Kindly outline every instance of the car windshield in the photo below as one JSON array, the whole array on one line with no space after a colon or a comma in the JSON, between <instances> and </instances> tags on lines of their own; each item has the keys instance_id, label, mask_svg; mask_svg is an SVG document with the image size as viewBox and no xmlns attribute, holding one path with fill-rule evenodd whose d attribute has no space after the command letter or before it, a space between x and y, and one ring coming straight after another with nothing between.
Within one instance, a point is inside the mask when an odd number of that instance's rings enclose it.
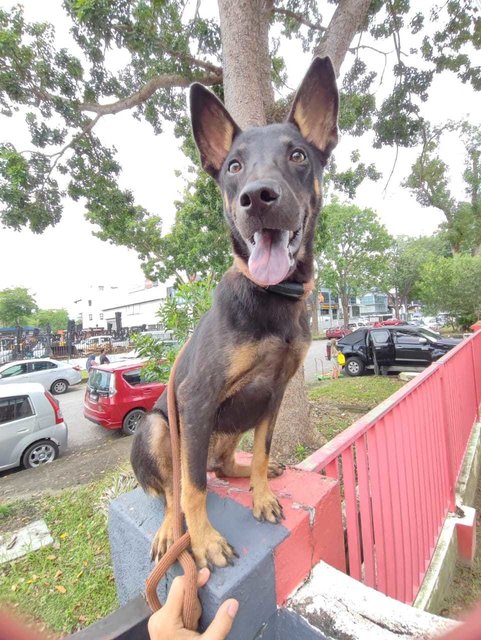
<instances>
[{"instance_id":1,"label":"car windshield","mask_svg":"<svg viewBox=\"0 0 481 640\"><path fill-rule=\"evenodd\" d=\"M429 329L422 327L417 330L419 334L420 334L424 337L425 337L432 342L435 342L439 340L439 339L443 337L438 333Z\"/></svg>"},{"instance_id":2,"label":"car windshield","mask_svg":"<svg viewBox=\"0 0 481 640\"><path fill-rule=\"evenodd\" d=\"M97 391L109 391L110 387L111 377L112 373L98 369L92 369L89 376L89 387Z\"/></svg>"}]
</instances>

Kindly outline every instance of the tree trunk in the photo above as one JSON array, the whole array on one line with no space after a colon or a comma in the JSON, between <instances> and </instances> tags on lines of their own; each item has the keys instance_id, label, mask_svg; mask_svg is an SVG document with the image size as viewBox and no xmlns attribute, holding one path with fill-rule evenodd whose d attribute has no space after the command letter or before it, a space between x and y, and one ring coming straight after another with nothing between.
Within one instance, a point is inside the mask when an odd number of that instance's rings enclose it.
<instances>
[{"instance_id":1,"label":"tree trunk","mask_svg":"<svg viewBox=\"0 0 481 640\"><path fill-rule=\"evenodd\" d=\"M371 0L340 0L327 29L323 34L319 43L314 51L314 55L323 57L327 55L331 58L337 75L339 75L340 68L354 36L360 29L365 21Z\"/></svg>"},{"instance_id":2,"label":"tree trunk","mask_svg":"<svg viewBox=\"0 0 481 640\"><path fill-rule=\"evenodd\" d=\"M344 294L340 296L341 300L341 304L343 312L343 324L346 329L348 325L350 317L349 312L349 296Z\"/></svg>"},{"instance_id":3,"label":"tree trunk","mask_svg":"<svg viewBox=\"0 0 481 640\"><path fill-rule=\"evenodd\" d=\"M267 120L267 113L272 110L274 99L271 78L271 67L269 51L269 19L272 8L272 0L219 0L219 9L222 44L225 106L241 128L265 125Z\"/></svg>"},{"instance_id":4,"label":"tree trunk","mask_svg":"<svg viewBox=\"0 0 481 640\"><path fill-rule=\"evenodd\" d=\"M396 319L400 319L400 307L402 303L402 299L401 298L398 294L396 289L394 296L393 295L394 310L394 314Z\"/></svg>"},{"instance_id":5,"label":"tree trunk","mask_svg":"<svg viewBox=\"0 0 481 640\"><path fill-rule=\"evenodd\" d=\"M271 76L271 69L269 47L269 19L273 0L219 0L219 10L222 41L225 103L227 108L240 127L259 126L265 124L274 103ZM309 415L309 407L304 385L304 375L301 367L287 388L275 428L272 449L275 454L283 459L290 458L297 444L308 444L313 442L315 436L310 432ZM239 43L242 43L242 56Z\"/></svg>"},{"instance_id":6,"label":"tree trunk","mask_svg":"<svg viewBox=\"0 0 481 640\"><path fill-rule=\"evenodd\" d=\"M219 10L223 59L224 94L226 107L241 128L265 124L273 108L274 102L269 45L269 21L274 0L219 0ZM309 426L309 407L305 390L302 366L288 385L277 422L273 440L273 452L282 458L290 458L297 444L315 446L317 432ZM371 0L341 0L321 42L314 55L330 55L338 73L352 39L366 16Z\"/></svg>"},{"instance_id":7,"label":"tree trunk","mask_svg":"<svg viewBox=\"0 0 481 640\"><path fill-rule=\"evenodd\" d=\"M317 336L319 333L319 293L316 286L313 292L311 298L310 297L311 302L310 306L311 310L311 331L312 335Z\"/></svg>"}]
</instances>

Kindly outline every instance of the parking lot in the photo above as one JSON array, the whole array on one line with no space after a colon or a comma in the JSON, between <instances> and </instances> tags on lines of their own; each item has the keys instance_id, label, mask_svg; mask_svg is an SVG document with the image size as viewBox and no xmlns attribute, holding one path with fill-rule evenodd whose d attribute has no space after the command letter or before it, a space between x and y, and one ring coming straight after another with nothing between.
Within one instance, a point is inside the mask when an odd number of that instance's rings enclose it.
<instances>
[{"instance_id":1,"label":"parking lot","mask_svg":"<svg viewBox=\"0 0 481 640\"><path fill-rule=\"evenodd\" d=\"M69 440L68 451L51 465L47 465L38 469L24 470L20 468L0 472L0 481L2 497L8 499L24 497L45 491L56 491L66 487L89 482L117 465L128 461L132 438L123 435L120 430L107 430L87 420L83 415L83 398L85 391L85 383L70 387L65 394L56 396L69 430ZM316 382L318 374L327 373L332 366L325 356L327 340L313 342L308 352L304 366L306 383L310 385ZM84 361L75 361L82 366Z\"/></svg>"}]
</instances>

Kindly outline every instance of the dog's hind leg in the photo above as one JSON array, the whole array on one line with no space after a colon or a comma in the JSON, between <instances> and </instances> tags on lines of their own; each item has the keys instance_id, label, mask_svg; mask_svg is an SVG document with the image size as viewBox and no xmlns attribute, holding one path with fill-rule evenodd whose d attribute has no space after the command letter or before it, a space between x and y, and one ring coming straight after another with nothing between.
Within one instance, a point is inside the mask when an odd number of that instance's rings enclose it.
<instances>
[{"instance_id":1,"label":"dog's hind leg","mask_svg":"<svg viewBox=\"0 0 481 640\"><path fill-rule=\"evenodd\" d=\"M172 517L172 460L169 427L162 413L154 411L145 416L140 422L137 428L132 448L131 461L134 472L140 484L146 493L153 496L165 496L165 512L163 522L154 537L151 549L152 559L157 560L166 552L173 542Z\"/></svg>"},{"instance_id":2,"label":"dog's hind leg","mask_svg":"<svg viewBox=\"0 0 481 640\"><path fill-rule=\"evenodd\" d=\"M265 419L255 428L254 441L254 450L252 462L251 479L251 488L253 492L253 514L255 518L261 521L267 520L268 522L277 523L284 518L282 508L269 486L268 481L269 456L272 434L277 416L277 410L274 414Z\"/></svg>"},{"instance_id":3,"label":"dog's hind leg","mask_svg":"<svg viewBox=\"0 0 481 640\"><path fill-rule=\"evenodd\" d=\"M251 477L252 465L243 463L243 464L238 463L235 458L235 450L243 434L217 434L212 438L215 438L212 455L212 459L208 469L214 471L217 477L223 477L240 478ZM285 466L273 460L269 459L267 472L268 478L278 477L283 473Z\"/></svg>"}]
</instances>

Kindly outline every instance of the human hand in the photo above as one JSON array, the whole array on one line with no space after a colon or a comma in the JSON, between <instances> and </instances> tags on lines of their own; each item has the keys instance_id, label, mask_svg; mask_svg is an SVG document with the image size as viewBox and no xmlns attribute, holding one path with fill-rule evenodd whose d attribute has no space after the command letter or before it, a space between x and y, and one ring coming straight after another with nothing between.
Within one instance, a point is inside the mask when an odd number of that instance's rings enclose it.
<instances>
[{"instance_id":1,"label":"human hand","mask_svg":"<svg viewBox=\"0 0 481 640\"><path fill-rule=\"evenodd\" d=\"M182 619L182 615L185 587L185 577L181 576L174 579L166 602L162 608L150 617L148 625L150 640L189 640L193 638L202 638L206 640L224 640L230 631L239 606L238 600L228 599L220 606L213 621L203 634L185 629ZM198 579L198 587L203 587L207 582L210 576L210 571L206 568L199 570Z\"/></svg>"}]
</instances>

